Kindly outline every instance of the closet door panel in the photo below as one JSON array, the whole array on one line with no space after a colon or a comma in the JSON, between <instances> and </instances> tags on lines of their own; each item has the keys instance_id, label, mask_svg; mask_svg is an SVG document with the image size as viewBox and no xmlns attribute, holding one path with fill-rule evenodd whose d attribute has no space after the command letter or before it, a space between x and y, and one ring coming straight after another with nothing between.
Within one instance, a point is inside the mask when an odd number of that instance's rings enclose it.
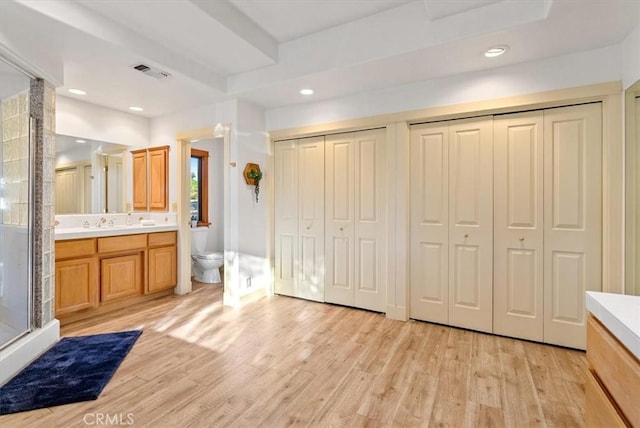
<instances>
[{"instance_id":1,"label":"closet door panel","mask_svg":"<svg viewBox=\"0 0 640 428\"><path fill-rule=\"evenodd\" d=\"M602 116L600 103L544 110L545 141L545 191L546 195L544 237L545 245L544 342L585 349L585 291L600 291L602 287L601 273L602 217Z\"/></svg>"},{"instance_id":2,"label":"closet door panel","mask_svg":"<svg viewBox=\"0 0 640 428\"><path fill-rule=\"evenodd\" d=\"M383 153L386 134L386 129L374 130L354 133L354 169L355 175L353 200L355 201L354 238L357 243L354 248L355 276L355 296L354 305L358 307L381 312L385 311L386 281L387 274L386 269L387 250L386 237L385 176Z\"/></svg>"},{"instance_id":3,"label":"closet door panel","mask_svg":"<svg viewBox=\"0 0 640 428\"><path fill-rule=\"evenodd\" d=\"M275 200L275 293L291 296L297 296L298 292L297 288L298 250L298 150L297 141L283 141L275 143L274 164Z\"/></svg>"},{"instance_id":4,"label":"closet door panel","mask_svg":"<svg viewBox=\"0 0 640 428\"><path fill-rule=\"evenodd\" d=\"M319 301L324 301L324 174L324 136L299 140L298 151L298 177L299 226L298 235L300 239L300 274L298 286L298 297Z\"/></svg>"},{"instance_id":5,"label":"closet door panel","mask_svg":"<svg viewBox=\"0 0 640 428\"><path fill-rule=\"evenodd\" d=\"M543 112L529 112L501 116L494 119L494 333L539 341L543 340L543 205Z\"/></svg>"},{"instance_id":6,"label":"closet door panel","mask_svg":"<svg viewBox=\"0 0 640 428\"><path fill-rule=\"evenodd\" d=\"M354 159L355 153L354 135L350 133L327 136L325 146L325 184L326 188L325 203L325 236L326 266L325 301L350 306L354 306L354 250L353 246L354 238L354 216L353 201L355 173L354 168Z\"/></svg>"},{"instance_id":7,"label":"closet door panel","mask_svg":"<svg viewBox=\"0 0 640 428\"><path fill-rule=\"evenodd\" d=\"M448 125L437 123L412 126L410 136L410 312L410 317L422 320L448 324L448 229L449 225L448 216L449 168L448 161L449 149Z\"/></svg>"},{"instance_id":8,"label":"closet door panel","mask_svg":"<svg viewBox=\"0 0 640 428\"><path fill-rule=\"evenodd\" d=\"M452 121L449 128L449 247L449 324L487 332L492 332L493 304L493 153L492 119L480 119Z\"/></svg>"}]
</instances>

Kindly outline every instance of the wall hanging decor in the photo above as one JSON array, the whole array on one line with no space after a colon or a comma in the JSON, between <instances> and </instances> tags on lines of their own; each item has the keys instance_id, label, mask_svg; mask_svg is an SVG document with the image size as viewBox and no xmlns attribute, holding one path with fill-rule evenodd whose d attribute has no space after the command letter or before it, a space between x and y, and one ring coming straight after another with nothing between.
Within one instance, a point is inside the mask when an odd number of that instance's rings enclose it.
<instances>
[{"instance_id":1,"label":"wall hanging decor","mask_svg":"<svg viewBox=\"0 0 640 428\"><path fill-rule=\"evenodd\" d=\"M259 190L259 183L262 178L262 173L258 164L252 163L248 163L245 168L243 174L246 184L250 185L254 185L255 187L254 191L256 196L256 202L258 202Z\"/></svg>"}]
</instances>

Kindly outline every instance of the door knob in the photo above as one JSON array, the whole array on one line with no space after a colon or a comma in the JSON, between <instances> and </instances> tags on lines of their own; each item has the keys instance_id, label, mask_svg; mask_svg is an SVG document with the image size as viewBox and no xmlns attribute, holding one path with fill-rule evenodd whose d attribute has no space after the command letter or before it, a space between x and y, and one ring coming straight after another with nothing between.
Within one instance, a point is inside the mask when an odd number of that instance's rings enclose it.
<instances>
[{"instance_id":1,"label":"door knob","mask_svg":"<svg viewBox=\"0 0 640 428\"><path fill-rule=\"evenodd\" d=\"M468 238L469 236L468 232L467 234L466 232L464 235L464 238Z\"/></svg>"},{"instance_id":2,"label":"door knob","mask_svg":"<svg viewBox=\"0 0 640 428\"><path fill-rule=\"evenodd\" d=\"M340 231L343 231L345 229L342 227L340 227Z\"/></svg>"},{"instance_id":3,"label":"door knob","mask_svg":"<svg viewBox=\"0 0 640 428\"><path fill-rule=\"evenodd\" d=\"M521 242L525 240L525 237L524 236L520 236L519 239Z\"/></svg>"}]
</instances>

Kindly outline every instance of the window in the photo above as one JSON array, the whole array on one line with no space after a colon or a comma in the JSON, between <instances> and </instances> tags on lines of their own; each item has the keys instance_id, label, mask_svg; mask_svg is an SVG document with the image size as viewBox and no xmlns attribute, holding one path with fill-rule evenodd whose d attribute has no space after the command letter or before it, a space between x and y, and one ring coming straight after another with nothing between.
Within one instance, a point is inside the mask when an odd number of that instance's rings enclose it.
<instances>
[{"instance_id":1,"label":"window","mask_svg":"<svg viewBox=\"0 0 640 428\"><path fill-rule=\"evenodd\" d=\"M190 207L191 220L196 219L198 226L209 226L208 211L208 163L209 153L203 150L191 149L191 180Z\"/></svg>"}]
</instances>

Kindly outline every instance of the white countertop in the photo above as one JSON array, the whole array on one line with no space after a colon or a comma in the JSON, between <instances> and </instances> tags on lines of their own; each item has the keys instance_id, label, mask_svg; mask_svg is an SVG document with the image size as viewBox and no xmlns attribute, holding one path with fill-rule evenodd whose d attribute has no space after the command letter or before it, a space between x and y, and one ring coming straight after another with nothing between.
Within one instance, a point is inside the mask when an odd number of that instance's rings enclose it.
<instances>
[{"instance_id":1,"label":"white countertop","mask_svg":"<svg viewBox=\"0 0 640 428\"><path fill-rule=\"evenodd\" d=\"M630 352L640 359L640 296L626 295L588 291L586 294L586 307L610 332L620 340Z\"/></svg>"},{"instance_id":2,"label":"white countertop","mask_svg":"<svg viewBox=\"0 0 640 428\"><path fill-rule=\"evenodd\" d=\"M149 233L168 231L173 231L178 229L177 225L156 224L151 226L143 226L139 225L125 226L121 225L115 226L108 226L85 228L61 228L55 230L55 240L65 240L83 238L100 237L126 235L134 234Z\"/></svg>"}]
</instances>

